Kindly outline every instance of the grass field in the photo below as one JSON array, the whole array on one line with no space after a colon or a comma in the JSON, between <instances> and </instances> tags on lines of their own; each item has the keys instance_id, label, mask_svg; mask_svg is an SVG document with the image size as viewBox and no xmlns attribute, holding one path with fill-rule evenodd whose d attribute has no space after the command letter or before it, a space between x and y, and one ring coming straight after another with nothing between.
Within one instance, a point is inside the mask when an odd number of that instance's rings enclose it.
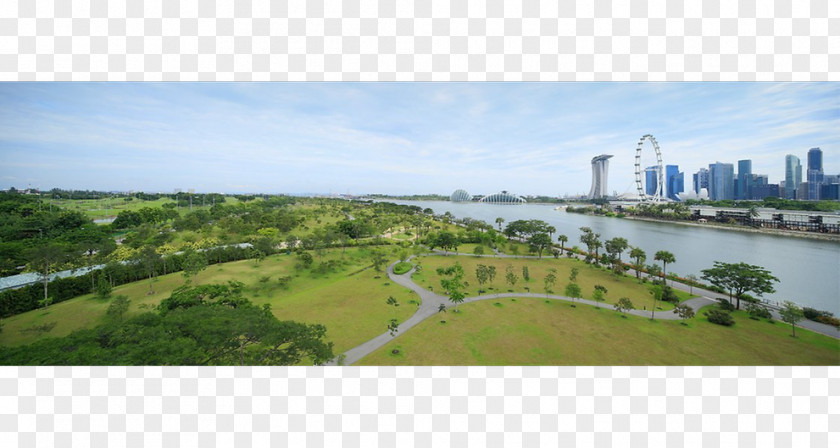
<instances>
[{"instance_id":1,"label":"grass field","mask_svg":"<svg viewBox=\"0 0 840 448\"><path fill-rule=\"evenodd\" d=\"M483 301L462 305L460 313L442 313L423 322L359 361L357 365L840 365L840 340L803 330L797 330L797 338L792 338L789 324L750 320L743 311L734 313L736 325L730 328L709 323L700 313L685 326L676 321L651 320L633 315L623 319L617 312L579 305L573 309L567 302L530 298Z\"/></svg>"},{"instance_id":2,"label":"grass field","mask_svg":"<svg viewBox=\"0 0 840 448\"><path fill-rule=\"evenodd\" d=\"M565 288L569 281L571 269L576 266L579 271L576 283L581 286L583 298L592 299L595 284L599 284L607 288L607 293L604 298L605 303L613 304L623 297L629 297L636 308L650 310L654 303L653 297L647 284L641 284L634 278L626 276L621 277L578 260L562 258L522 259L464 256L428 256L414 260L423 267L421 271L412 275L413 281L427 288L431 286L436 290L440 290L440 278L435 271L439 267L450 266L457 261L465 270L464 280L469 284L466 290L467 297L479 295L479 289L484 289L486 293L527 292L526 287L533 293L545 293L544 279L551 268L557 269L555 275L557 279L552 289L555 294L564 295ZM496 276L493 282L480 286L475 274L478 263L496 267ZM507 266L511 266L518 279L513 287L506 283L505 276ZM675 308L671 303L659 301L656 306L663 311ZM522 274L522 266L528 266L531 281L525 281ZM689 299L690 295L680 291L676 291L681 300Z\"/></svg>"},{"instance_id":3,"label":"grass field","mask_svg":"<svg viewBox=\"0 0 840 448\"><path fill-rule=\"evenodd\" d=\"M340 272L324 275L315 275L307 271L299 272L294 270L295 256L275 255L258 264L251 260L246 260L210 266L195 278L196 284L222 283L232 279L245 283L244 295L256 304L269 303L278 319L322 324L327 327L327 340L335 342L335 352L340 353L385 332L388 320L395 317L401 322L414 313L417 306L408 302L419 299L414 293L390 282L386 275L366 268L369 264L363 249L351 250L347 249ZM53 305L45 310L35 310L5 319L0 344L12 346L34 342L38 337L35 333L21 331L34 326L56 322L56 326L42 338L64 336L75 330L96 325L103 319L110 300L99 299L90 294ZM125 295L132 301L128 315L148 311L185 282L180 272L159 277L153 284L154 294L148 295L149 283L146 279L114 288L113 295ZM278 276L293 276L287 290L281 290L277 282ZM341 259L341 250L330 251L324 259ZM399 303L399 307L388 306L385 302L389 296L394 296ZM270 281L264 284L258 281L262 276L270 276ZM315 265L322 261L315 256Z\"/></svg>"},{"instance_id":4,"label":"grass field","mask_svg":"<svg viewBox=\"0 0 840 448\"><path fill-rule=\"evenodd\" d=\"M87 216L92 219L102 219L110 217L115 217L122 211L129 210L136 211L144 207L157 208L167 203L174 203L175 201L169 198L163 198L152 201L141 200L136 198L130 201L125 201L123 198L104 199L72 200L44 199L44 206L51 204L65 209L79 211L83 212ZM231 196L226 196L225 200L227 205L235 204L241 201ZM181 207L177 209L181 214L188 212L190 207ZM192 205L194 210L202 208L200 200ZM210 208L210 204L206 204L204 208Z\"/></svg>"}]
</instances>

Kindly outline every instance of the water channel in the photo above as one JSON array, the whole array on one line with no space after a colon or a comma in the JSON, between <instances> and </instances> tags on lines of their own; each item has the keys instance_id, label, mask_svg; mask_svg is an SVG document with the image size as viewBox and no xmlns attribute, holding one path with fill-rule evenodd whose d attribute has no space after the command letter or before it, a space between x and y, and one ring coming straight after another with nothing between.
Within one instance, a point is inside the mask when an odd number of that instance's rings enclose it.
<instances>
[{"instance_id":1,"label":"water channel","mask_svg":"<svg viewBox=\"0 0 840 448\"><path fill-rule=\"evenodd\" d=\"M479 219L495 226L495 219L500 216L506 222L531 219L543 220L558 229L558 233L569 236L568 246L576 245L582 247L579 228L585 226L600 234L602 241L619 236L627 239L630 245L642 248L647 254L647 264L654 263L653 257L656 251L667 250L674 254L676 262L668 265L668 272L675 272L682 276L693 274L700 277L702 270L713 266L714 261L732 263L743 262L764 267L780 280L775 286L776 292L762 297L772 301L792 300L800 305L833 312L835 316L840 315L840 242L685 225L665 222L652 222L578 214L555 209L554 205L533 204L515 205L496 205L480 203L455 203L447 201L409 201L391 200L396 203L414 205L433 209L437 215L450 211L455 217ZM628 260L627 252L621 258Z\"/></svg>"}]
</instances>

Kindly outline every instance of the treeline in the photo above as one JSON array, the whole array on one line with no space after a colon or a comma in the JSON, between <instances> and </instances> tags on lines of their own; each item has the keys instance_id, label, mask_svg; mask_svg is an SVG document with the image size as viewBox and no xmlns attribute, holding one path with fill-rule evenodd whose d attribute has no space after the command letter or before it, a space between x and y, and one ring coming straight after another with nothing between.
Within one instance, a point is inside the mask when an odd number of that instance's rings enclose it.
<instances>
[{"instance_id":1,"label":"treeline","mask_svg":"<svg viewBox=\"0 0 840 448\"><path fill-rule=\"evenodd\" d=\"M768 197L760 201L710 200L696 200L690 199L683 202L687 206L698 205L702 205L725 208L742 208L759 207L772 208L780 210L806 211L819 212L830 212L840 210L840 201L826 200L812 201L785 199L776 197Z\"/></svg>"}]
</instances>

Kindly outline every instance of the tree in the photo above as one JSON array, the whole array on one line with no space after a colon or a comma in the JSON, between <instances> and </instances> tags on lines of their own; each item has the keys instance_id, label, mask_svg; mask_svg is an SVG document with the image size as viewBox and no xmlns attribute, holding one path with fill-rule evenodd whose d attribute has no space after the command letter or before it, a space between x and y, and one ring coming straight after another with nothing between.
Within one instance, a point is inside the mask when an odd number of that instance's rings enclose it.
<instances>
[{"instance_id":1,"label":"tree","mask_svg":"<svg viewBox=\"0 0 840 448\"><path fill-rule=\"evenodd\" d=\"M546 293L548 294L551 290L556 281L556 275L553 273L548 273L544 279L545 289Z\"/></svg>"},{"instance_id":2,"label":"tree","mask_svg":"<svg viewBox=\"0 0 840 448\"><path fill-rule=\"evenodd\" d=\"M544 250L551 247L551 239L549 235L545 233L536 233L529 238L528 242L531 250L534 251L538 251L539 257L540 259Z\"/></svg>"},{"instance_id":3,"label":"tree","mask_svg":"<svg viewBox=\"0 0 840 448\"><path fill-rule=\"evenodd\" d=\"M518 280L518 276L513 272L513 267L509 265L506 269L505 279L507 283L511 286L511 288L515 285Z\"/></svg>"},{"instance_id":4,"label":"tree","mask_svg":"<svg viewBox=\"0 0 840 448\"><path fill-rule=\"evenodd\" d=\"M622 313L622 317L626 318L626 312L630 310L634 309L633 304L630 299L626 297L622 297L614 306L616 310Z\"/></svg>"},{"instance_id":5,"label":"tree","mask_svg":"<svg viewBox=\"0 0 840 448\"><path fill-rule=\"evenodd\" d=\"M370 253L370 258L374 268L375 272L381 272L383 264L388 260L384 252L378 249L372 249Z\"/></svg>"},{"instance_id":6,"label":"tree","mask_svg":"<svg viewBox=\"0 0 840 448\"><path fill-rule=\"evenodd\" d=\"M580 241L587 246L586 262L589 263L593 260L592 254L594 249L596 264L598 255L597 252L598 248L602 246L602 244L599 239L601 234L594 233L589 227L581 227L580 229L583 233L580 237Z\"/></svg>"},{"instance_id":7,"label":"tree","mask_svg":"<svg viewBox=\"0 0 840 448\"><path fill-rule=\"evenodd\" d=\"M646 254L641 248L637 247L633 247L630 252L630 256L634 261L633 265L632 263L633 268L636 272L637 279L641 279L641 272L645 267L644 263L646 260Z\"/></svg>"},{"instance_id":8,"label":"tree","mask_svg":"<svg viewBox=\"0 0 840 448\"><path fill-rule=\"evenodd\" d=\"M804 314L802 309L797 305L793 302L787 300L783 302L783 305L779 312L784 322L791 324L792 330L792 337L796 337L795 333L796 323L804 318Z\"/></svg>"},{"instance_id":9,"label":"tree","mask_svg":"<svg viewBox=\"0 0 840 448\"><path fill-rule=\"evenodd\" d=\"M111 297L112 287L110 283L104 274L99 274L96 284L95 292L97 297L104 299Z\"/></svg>"},{"instance_id":10,"label":"tree","mask_svg":"<svg viewBox=\"0 0 840 448\"><path fill-rule=\"evenodd\" d=\"M673 312L679 316L683 320L689 319L694 317L695 313L693 309L689 305L681 304L676 306ZM684 323L683 321L683 325L687 325Z\"/></svg>"},{"instance_id":11,"label":"tree","mask_svg":"<svg viewBox=\"0 0 840 448\"><path fill-rule=\"evenodd\" d=\"M522 275L523 279L527 282L530 281L530 275L528 266L523 266L522 269Z\"/></svg>"},{"instance_id":12,"label":"tree","mask_svg":"<svg viewBox=\"0 0 840 448\"><path fill-rule=\"evenodd\" d=\"M68 254L64 246L57 244L44 244L25 251L25 257L29 262L29 266L39 274L43 283L43 289L44 291L43 300L48 300L48 290L49 276L58 270L58 266L68 258Z\"/></svg>"},{"instance_id":13,"label":"tree","mask_svg":"<svg viewBox=\"0 0 840 448\"><path fill-rule=\"evenodd\" d=\"M565 289L565 295L573 299L581 297L582 293L581 289L579 285L575 283L569 283Z\"/></svg>"},{"instance_id":14,"label":"tree","mask_svg":"<svg viewBox=\"0 0 840 448\"><path fill-rule=\"evenodd\" d=\"M734 292L737 301L736 309L740 309L740 301L745 293L750 292L760 296L766 293L776 292L772 283L780 281L763 267L742 263L724 263L716 260L712 268L702 270L702 278L717 286L729 290L730 302Z\"/></svg>"},{"instance_id":15,"label":"tree","mask_svg":"<svg viewBox=\"0 0 840 448\"><path fill-rule=\"evenodd\" d=\"M477 281L479 282L479 285L484 285L488 281L489 277L489 271L486 265L481 264L477 265L475 273Z\"/></svg>"},{"instance_id":16,"label":"tree","mask_svg":"<svg viewBox=\"0 0 840 448\"><path fill-rule=\"evenodd\" d=\"M488 266L487 275L488 273L488 278L489 284L493 282L496 276L496 267L494 266Z\"/></svg>"},{"instance_id":17,"label":"tree","mask_svg":"<svg viewBox=\"0 0 840 448\"><path fill-rule=\"evenodd\" d=\"M601 301L605 300L604 298L608 291L607 288L601 285L596 285L594 286L593 295L593 299L597 301Z\"/></svg>"},{"instance_id":18,"label":"tree","mask_svg":"<svg viewBox=\"0 0 840 448\"><path fill-rule=\"evenodd\" d=\"M662 261L663 267L663 279L667 284L667 272L666 267L668 263L675 263L675 258L673 254L667 251L657 251L655 255L654 260L658 261Z\"/></svg>"},{"instance_id":19,"label":"tree","mask_svg":"<svg viewBox=\"0 0 840 448\"><path fill-rule=\"evenodd\" d=\"M609 255L614 264L616 261L621 262L621 255L629 246L626 238L616 237L605 242L605 250Z\"/></svg>"},{"instance_id":20,"label":"tree","mask_svg":"<svg viewBox=\"0 0 840 448\"><path fill-rule=\"evenodd\" d=\"M158 254L155 247L150 245L145 245L140 252L140 257L149 279L149 290L146 295L150 295L154 294L153 285L153 279L156 274L156 269L157 263L160 258L160 254Z\"/></svg>"},{"instance_id":21,"label":"tree","mask_svg":"<svg viewBox=\"0 0 840 448\"><path fill-rule=\"evenodd\" d=\"M182 265L183 272L182 273L186 280L186 284L190 284L195 276L200 272L207 268L208 264L207 260L203 253L194 251L188 251L185 256Z\"/></svg>"},{"instance_id":22,"label":"tree","mask_svg":"<svg viewBox=\"0 0 840 448\"><path fill-rule=\"evenodd\" d=\"M473 251L474 255L479 256L483 255L485 253L484 246L480 245L477 245Z\"/></svg>"},{"instance_id":23,"label":"tree","mask_svg":"<svg viewBox=\"0 0 840 448\"><path fill-rule=\"evenodd\" d=\"M699 280L697 276L693 274L690 274L686 276L687 283L690 287L690 294L693 294L693 287L698 281Z\"/></svg>"},{"instance_id":24,"label":"tree","mask_svg":"<svg viewBox=\"0 0 840 448\"><path fill-rule=\"evenodd\" d=\"M495 222L498 226L499 230L500 233L502 230L501 226L505 221L505 219L501 217L497 217L495 220Z\"/></svg>"},{"instance_id":25,"label":"tree","mask_svg":"<svg viewBox=\"0 0 840 448\"><path fill-rule=\"evenodd\" d=\"M579 272L579 269L575 267L573 267L570 272L570 276L569 278L570 282L576 282L577 277Z\"/></svg>"},{"instance_id":26,"label":"tree","mask_svg":"<svg viewBox=\"0 0 840 448\"><path fill-rule=\"evenodd\" d=\"M460 264L456 262L454 265L445 268L443 267L439 267L436 272L443 277L440 281L441 286L448 296L451 302L455 304L455 312L458 313L458 304L464 301L465 295L463 291L465 286L462 281L463 280L464 272Z\"/></svg>"},{"instance_id":27,"label":"tree","mask_svg":"<svg viewBox=\"0 0 840 448\"><path fill-rule=\"evenodd\" d=\"M117 295L111 302L108 307L106 311L106 316L111 319L118 321L122 321L123 316L128 309L130 305L130 300L124 295Z\"/></svg>"},{"instance_id":28,"label":"tree","mask_svg":"<svg viewBox=\"0 0 840 448\"><path fill-rule=\"evenodd\" d=\"M568 243L568 236L564 235L560 234L562 235L558 235L558 242L562 243L561 244L561 249L560 253L562 256L564 249L564 245L567 241Z\"/></svg>"}]
</instances>

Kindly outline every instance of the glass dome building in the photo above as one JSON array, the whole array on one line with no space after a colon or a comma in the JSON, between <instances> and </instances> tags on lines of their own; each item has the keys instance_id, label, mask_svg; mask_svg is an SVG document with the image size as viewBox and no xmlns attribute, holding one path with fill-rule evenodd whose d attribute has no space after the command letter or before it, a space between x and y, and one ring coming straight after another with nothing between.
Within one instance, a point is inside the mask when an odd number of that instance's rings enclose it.
<instances>
[{"instance_id":1,"label":"glass dome building","mask_svg":"<svg viewBox=\"0 0 840 448\"><path fill-rule=\"evenodd\" d=\"M503 191L495 194L487 195L478 201L482 203L501 204L503 205L524 204L528 202L524 199L507 191Z\"/></svg>"},{"instance_id":2,"label":"glass dome building","mask_svg":"<svg viewBox=\"0 0 840 448\"><path fill-rule=\"evenodd\" d=\"M458 189L453 192L450 197L450 202L471 202L472 196L468 192L462 189Z\"/></svg>"}]
</instances>

